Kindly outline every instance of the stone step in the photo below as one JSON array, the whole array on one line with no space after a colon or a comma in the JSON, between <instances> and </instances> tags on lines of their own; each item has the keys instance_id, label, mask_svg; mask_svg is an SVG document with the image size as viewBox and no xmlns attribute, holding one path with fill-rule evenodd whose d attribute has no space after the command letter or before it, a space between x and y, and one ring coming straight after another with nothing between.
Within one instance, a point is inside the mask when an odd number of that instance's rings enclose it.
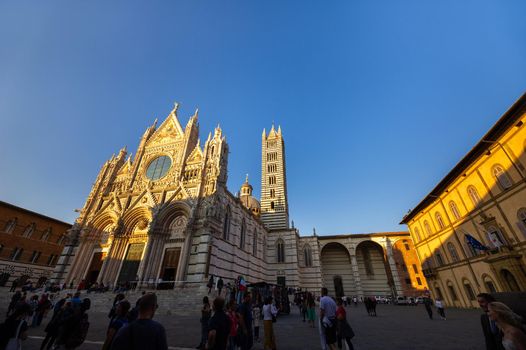
<instances>
[{"instance_id":1,"label":"stone step","mask_svg":"<svg viewBox=\"0 0 526 350\"><path fill-rule=\"evenodd\" d=\"M179 287L169 290L148 290L150 289L128 291L124 293L127 299L133 306L140 297L143 292L155 292L158 298L158 303L159 307L157 313L169 315L185 315L198 313L201 307L203 297L208 295L211 302L216 296L218 292L214 291L209 295L207 294L208 290L206 283L194 285ZM88 293L84 290L81 294L81 298L90 298L91 302L91 312L109 312L115 297L117 293L110 292L100 293ZM0 287L0 303L7 307L13 294L9 292L9 288L4 287ZM57 294L59 298L69 293L74 294L77 290L64 290ZM41 295L44 290L36 290L34 293L28 292L28 297L35 295Z\"/></svg>"}]
</instances>

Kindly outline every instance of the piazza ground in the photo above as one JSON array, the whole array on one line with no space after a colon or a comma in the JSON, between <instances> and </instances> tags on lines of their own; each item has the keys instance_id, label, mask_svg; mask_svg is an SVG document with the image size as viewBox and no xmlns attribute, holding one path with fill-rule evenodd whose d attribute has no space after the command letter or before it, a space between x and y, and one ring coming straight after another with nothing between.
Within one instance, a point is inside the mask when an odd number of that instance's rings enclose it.
<instances>
[{"instance_id":1,"label":"piazza ground","mask_svg":"<svg viewBox=\"0 0 526 350\"><path fill-rule=\"evenodd\" d=\"M358 307L348 306L348 317L356 335L353 341L356 350L383 349L416 349L420 350L431 349L484 349L484 343L480 326L480 311L475 309L446 309L447 320L434 319L429 320L423 306L411 306L377 305L378 317L368 317L362 303ZM278 349L290 350L321 349L317 330L309 328L307 324L302 322L297 308L293 308L292 314L280 317L275 325ZM162 314L154 318L165 326L167 331L168 343L171 349L193 349L198 344L200 328L199 321L199 315L191 316L172 316ZM108 322L107 313L99 312L89 312L91 323L86 343L82 345L79 349L100 349L103 341ZM23 349L38 349L45 333L43 329L49 320L49 316L39 328L29 330L30 339L23 343ZM0 306L0 310L4 316L7 305L4 303ZM263 349L262 343L254 345L255 350Z\"/></svg>"}]
</instances>

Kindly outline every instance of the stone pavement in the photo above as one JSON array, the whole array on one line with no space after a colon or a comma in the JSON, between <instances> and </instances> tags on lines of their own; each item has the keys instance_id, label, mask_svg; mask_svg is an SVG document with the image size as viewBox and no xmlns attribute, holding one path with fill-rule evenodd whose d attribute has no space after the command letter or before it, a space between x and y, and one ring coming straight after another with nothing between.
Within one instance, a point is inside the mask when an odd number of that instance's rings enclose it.
<instances>
[{"instance_id":1,"label":"stone pavement","mask_svg":"<svg viewBox=\"0 0 526 350\"><path fill-rule=\"evenodd\" d=\"M356 335L353 341L356 350L393 349L409 350L444 349L484 349L484 344L480 327L479 310L451 309L446 310L447 320L434 319L429 320L423 306L411 306L377 305L378 317L370 317L366 314L364 306L360 304L356 308L352 306L347 307L348 317ZM321 349L317 330L309 328L307 324L301 321L297 308L293 308L291 315L280 316L275 324L275 330L278 348L288 350ZM190 316L161 314L154 318L163 324L167 331L168 343L171 349L181 350L194 348L198 344L200 329L198 320L200 315ZM100 349L103 342L108 321L106 313L100 312L90 312L90 328L86 342L79 349ZM31 329L29 333L30 337L23 345L23 349L38 349L42 338L44 334L43 329L48 320L44 320L43 325L36 329ZM1 304L0 311L4 316L7 305ZM261 343L254 345L254 350L259 350L263 348ZM264 332L261 327L260 334Z\"/></svg>"}]
</instances>

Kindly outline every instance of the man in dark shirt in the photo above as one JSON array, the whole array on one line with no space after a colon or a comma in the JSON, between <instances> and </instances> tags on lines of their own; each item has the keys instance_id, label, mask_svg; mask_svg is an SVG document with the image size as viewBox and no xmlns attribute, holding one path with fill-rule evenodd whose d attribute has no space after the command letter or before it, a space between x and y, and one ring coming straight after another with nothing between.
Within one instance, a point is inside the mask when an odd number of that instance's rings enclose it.
<instances>
[{"instance_id":1,"label":"man in dark shirt","mask_svg":"<svg viewBox=\"0 0 526 350\"><path fill-rule=\"evenodd\" d=\"M504 350L504 347L502 345L502 335L500 331L497 327L494 321L490 320L488 316L488 303L496 301L494 297L487 293L481 293L477 295L477 300L481 308L484 312L481 316L481 324L483 332L485 338L486 350Z\"/></svg>"},{"instance_id":2,"label":"man in dark shirt","mask_svg":"<svg viewBox=\"0 0 526 350\"><path fill-rule=\"evenodd\" d=\"M240 316L240 322L242 335L241 337L241 350L248 350L252 348L253 344L252 321L252 314L251 297L250 293L246 293L244 297L243 302L239 307L237 311Z\"/></svg>"},{"instance_id":3,"label":"man in dark shirt","mask_svg":"<svg viewBox=\"0 0 526 350\"><path fill-rule=\"evenodd\" d=\"M122 328L118 331L113 341L111 348L113 350L140 350L144 349L155 350L168 350L165 328L159 323L152 320L157 308L157 298L155 294L149 293L141 297L139 305L139 312L137 320Z\"/></svg>"},{"instance_id":4,"label":"man in dark shirt","mask_svg":"<svg viewBox=\"0 0 526 350\"><path fill-rule=\"evenodd\" d=\"M209 322L209 328L208 339L206 349L209 350L226 350L227 342L230 329L230 321L228 317L224 311L224 307L225 301L222 297L216 297L213 303L214 314L211 318Z\"/></svg>"}]
</instances>

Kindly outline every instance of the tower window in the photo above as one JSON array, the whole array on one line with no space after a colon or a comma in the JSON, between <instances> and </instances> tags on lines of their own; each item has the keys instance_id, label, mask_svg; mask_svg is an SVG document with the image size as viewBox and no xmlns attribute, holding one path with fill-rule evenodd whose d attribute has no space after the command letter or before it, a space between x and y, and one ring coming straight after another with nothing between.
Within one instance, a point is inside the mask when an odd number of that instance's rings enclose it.
<instances>
[{"instance_id":1,"label":"tower window","mask_svg":"<svg viewBox=\"0 0 526 350\"><path fill-rule=\"evenodd\" d=\"M267 161L273 161L277 160L277 154L276 152L272 152L267 154Z\"/></svg>"},{"instance_id":2,"label":"tower window","mask_svg":"<svg viewBox=\"0 0 526 350\"><path fill-rule=\"evenodd\" d=\"M270 198L275 198L275 190L274 189L270 189Z\"/></svg>"},{"instance_id":3,"label":"tower window","mask_svg":"<svg viewBox=\"0 0 526 350\"><path fill-rule=\"evenodd\" d=\"M276 208L275 207L274 201L273 200L270 204L271 208L272 209Z\"/></svg>"},{"instance_id":4,"label":"tower window","mask_svg":"<svg viewBox=\"0 0 526 350\"><path fill-rule=\"evenodd\" d=\"M276 184L276 176L269 176L269 184Z\"/></svg>"}]
</instances>

